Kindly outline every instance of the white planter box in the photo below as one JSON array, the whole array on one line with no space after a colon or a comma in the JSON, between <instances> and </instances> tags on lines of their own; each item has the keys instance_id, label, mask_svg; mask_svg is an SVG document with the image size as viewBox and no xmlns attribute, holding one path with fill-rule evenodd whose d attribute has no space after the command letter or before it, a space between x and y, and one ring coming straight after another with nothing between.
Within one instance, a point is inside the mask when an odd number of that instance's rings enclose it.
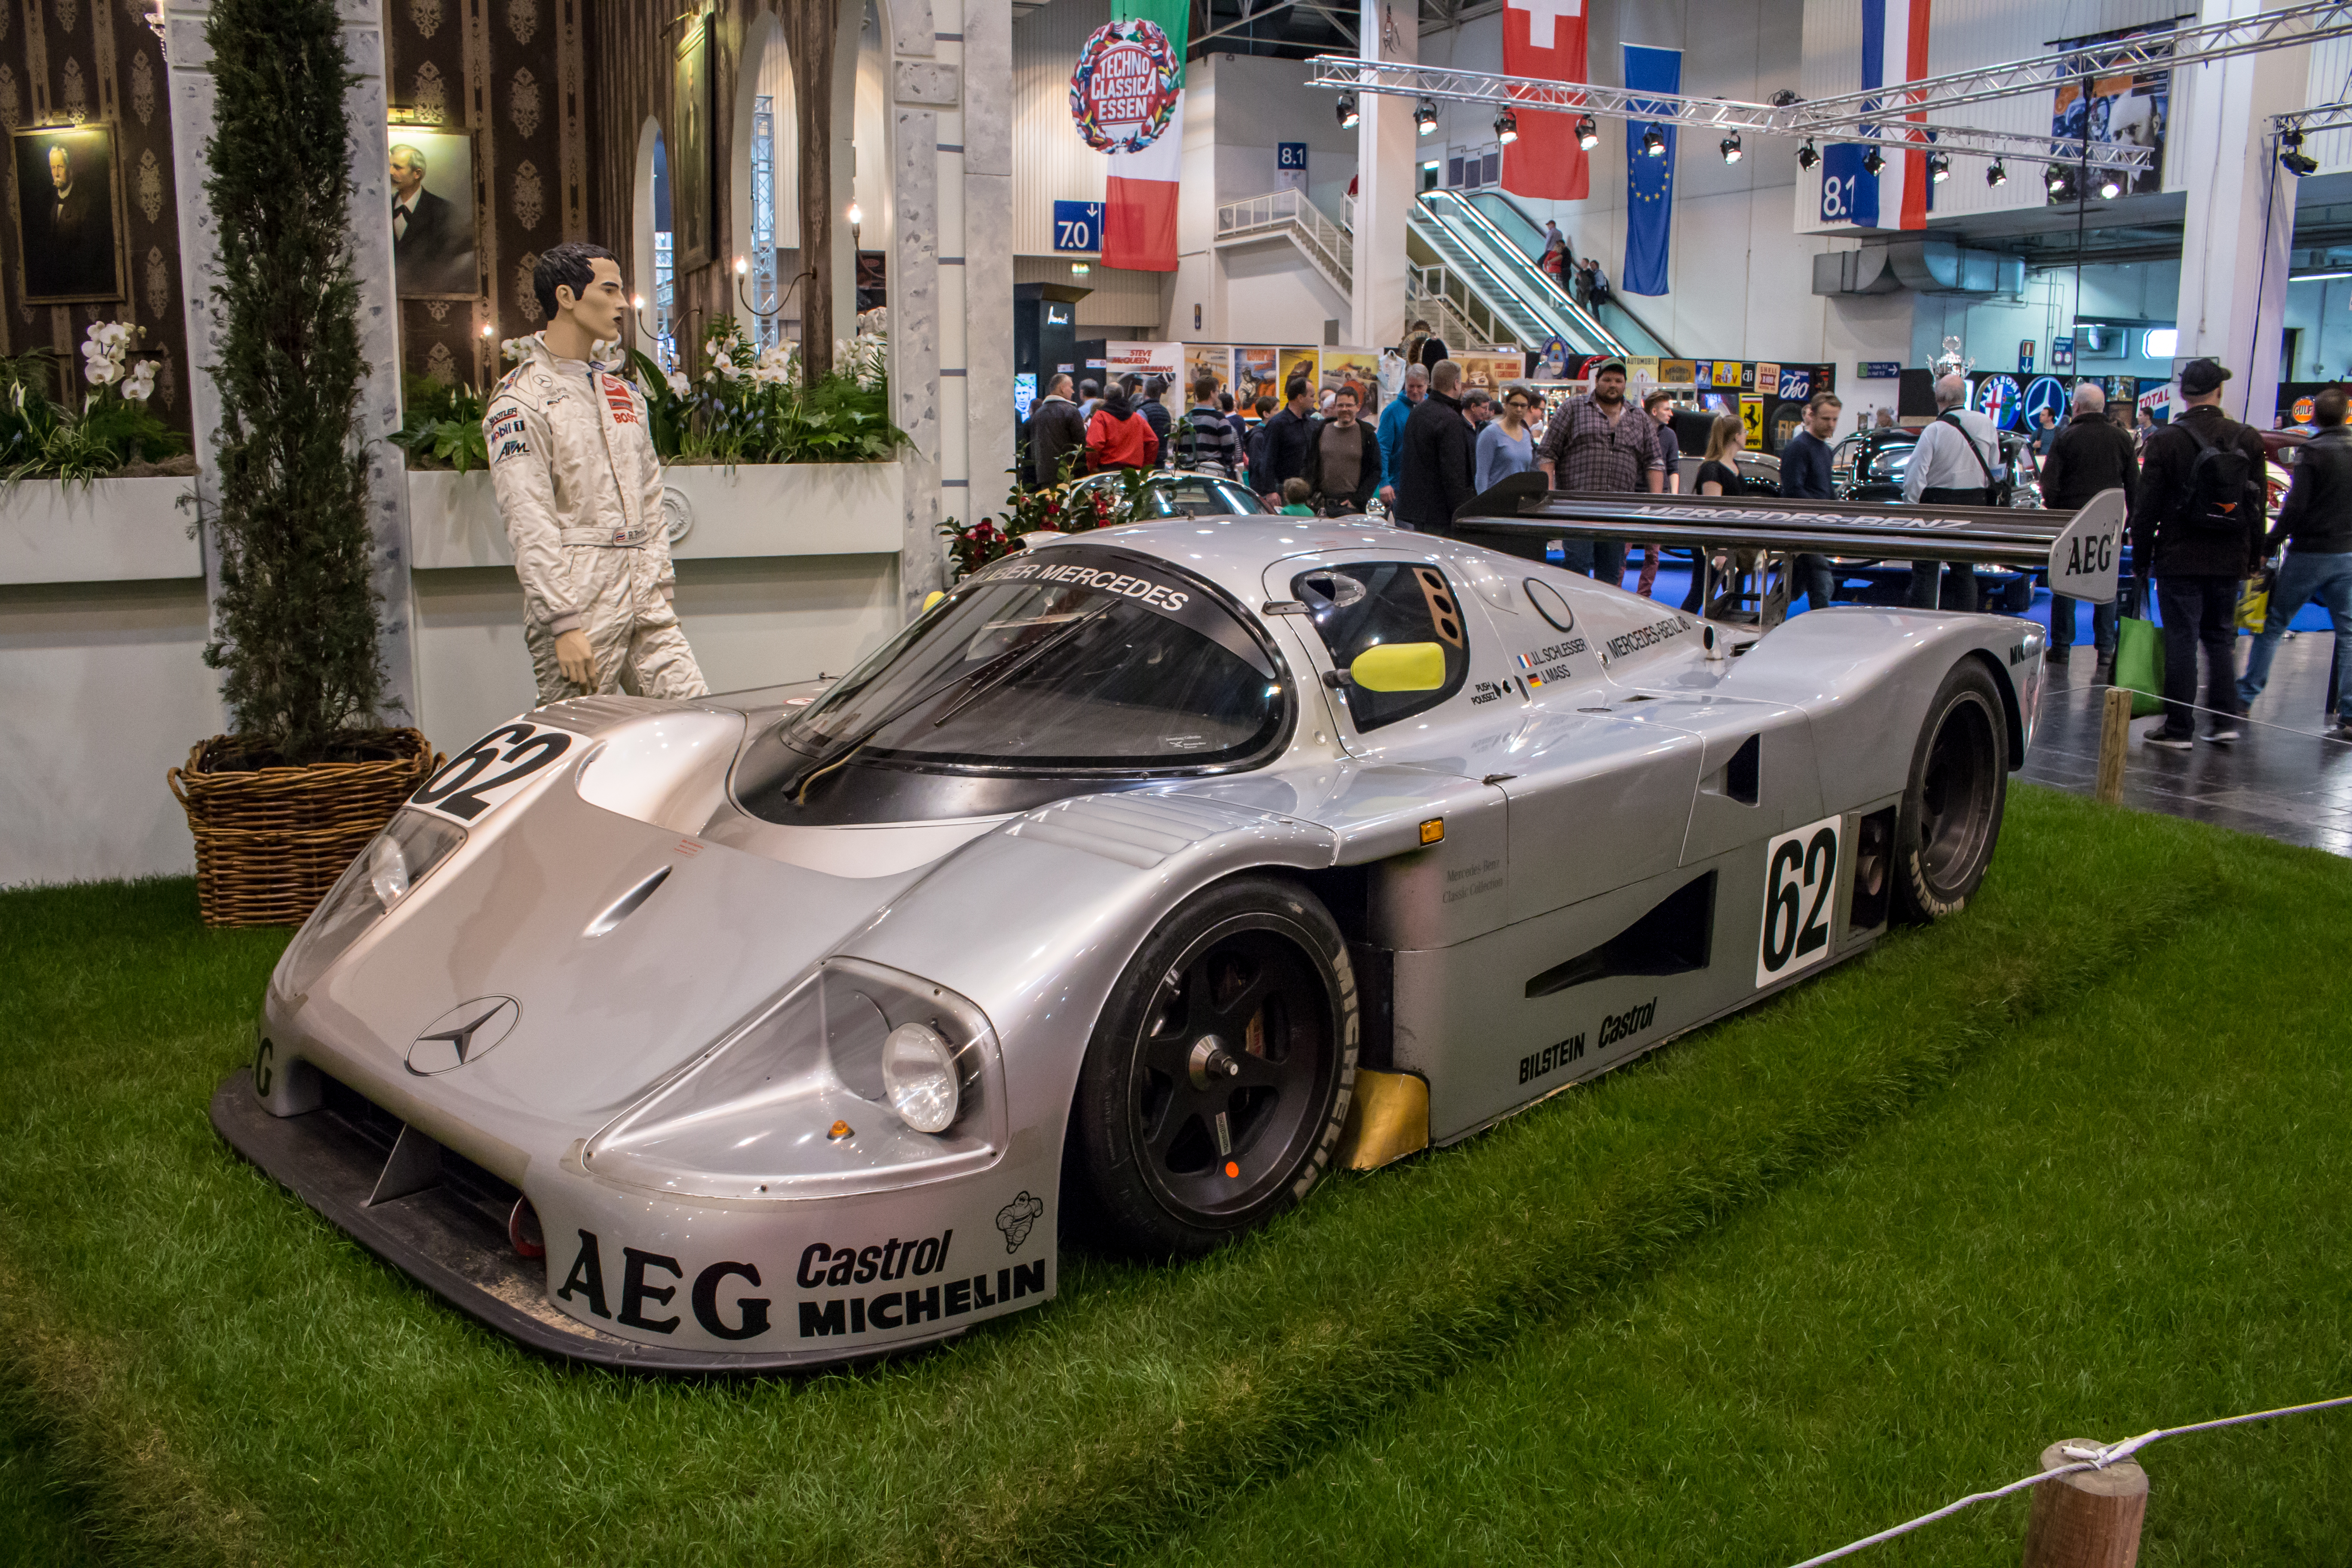
<instances>
[{"instance_id":1,"label":"white planter box","mask_svg":"<svg viewBox=\"0 0 2352 1568\"><path fill-rule=\"evenodd\" d=\"M746 465L737 467L671 466L664 471L670 513L686 525L681 535L673 521L673 556L681 559L899 553L904 535L904 470L899 463ZM478 469L463 475L440 470L409 473L413 566L418 570L510 565L512 558L488 473Z\"/></svg>"},{"instance_id":2,"label":"white planter box","mask_svg":"<svg viewBox=\"0 0 2352 1568\"><path fill-rule=\"evenodd\" d=\"M178 508L178 498L194 490L195 480L190 476L100 479L88 486L52 479L31 479L0 487L0 584L200 578L204 572L200 546L187 532L194 511Z\"/></svg>"}]
</instances>

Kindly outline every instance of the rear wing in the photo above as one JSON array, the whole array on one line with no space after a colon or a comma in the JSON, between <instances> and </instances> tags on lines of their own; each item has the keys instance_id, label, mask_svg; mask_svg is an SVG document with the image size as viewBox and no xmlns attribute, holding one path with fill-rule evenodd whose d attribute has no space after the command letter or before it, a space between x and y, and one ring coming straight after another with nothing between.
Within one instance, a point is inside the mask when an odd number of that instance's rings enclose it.
<instances>
[{"instance_id":1,"label":"rear wing","mask_svg":"<svg viewBox=\"0 0 2352 1568\"><path fill-rule=\"evenodd\" d=\"M1454 521L1457 536L1511 553L1542 560L1547 542L1571 537L1693 548L1708 567L1710 605L1718 568L1712 556L1746 557L1735 569L1782 578L1790 557L1799 553L1993 565L2046 574L2052 593L2101 604L2116 599L2126 516L2123 491L2111 488L2075 511L1672 495L1589 495L1543 489L1540 474L1515 476L1466 503Z\"/></svg>"}]
</instances>

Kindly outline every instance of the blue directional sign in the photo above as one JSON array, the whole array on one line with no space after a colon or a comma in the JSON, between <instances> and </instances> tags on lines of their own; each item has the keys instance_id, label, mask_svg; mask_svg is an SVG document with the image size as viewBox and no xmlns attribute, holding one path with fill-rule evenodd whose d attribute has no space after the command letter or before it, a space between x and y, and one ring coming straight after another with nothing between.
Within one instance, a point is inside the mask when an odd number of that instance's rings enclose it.
<instances>
[{"instance_id":1,"label":"blue directional sign","mask_svg":"<svg viewBox=\"0 0 2352 1568\"><path fill-rule=\"evenodd\" d=\"M1058 252L1098 252L1101 247L1103 203L1057 200L1054 204L1053 248Z\"/></svg>"}]
</instances>

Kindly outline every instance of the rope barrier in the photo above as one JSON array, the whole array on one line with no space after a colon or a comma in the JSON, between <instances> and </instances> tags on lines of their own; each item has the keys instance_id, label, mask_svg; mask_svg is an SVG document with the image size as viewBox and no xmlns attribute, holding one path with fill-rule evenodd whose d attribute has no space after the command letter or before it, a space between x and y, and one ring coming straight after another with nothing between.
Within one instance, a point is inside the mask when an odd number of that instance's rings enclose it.
<instances>
[{"instance_id":1,"label":"rope barrier","mask_svg":"<svg viewBox=\"0 0 2352 1568\"><path fill-rule=\"evenodd\" d=\"M2352 738L2343 737L2323 731L2315 731L2253 719L2243 713L2224 712L2193 702L2180 704L2194 712L2224 719L2242 725L2249 725L2340 744L2352 744ZM2106 691L2114 689L2111 683L2095 683L2083 686L2060 689L2045 686L2042 691L2045 699L2098 694L2103 698ZM2163 715L2150 715L2152 719L2161 719Z\"/></svg>"},{"instance_id":2,"label":"rope barrier","mask_svg":"<svg viewBox=\"0 0 2352 1568\"><path fill-rule=\"evenodd\" d=\"M1995 1500L2065 1476L2105 1468L2133 1457L2141 1449L2160 1439L2352 1405L2352 1395L2227 1417L2170 1428L2159 1428L2111 1445L2091 1447L2070 1446L2061 1450L2074 1461L1988 1491L1969 1495L1922 1516L1796 1564L1792 1568L1816 1568L1916 1530L1980 1502Z\"/></svg>"}]
</instances>

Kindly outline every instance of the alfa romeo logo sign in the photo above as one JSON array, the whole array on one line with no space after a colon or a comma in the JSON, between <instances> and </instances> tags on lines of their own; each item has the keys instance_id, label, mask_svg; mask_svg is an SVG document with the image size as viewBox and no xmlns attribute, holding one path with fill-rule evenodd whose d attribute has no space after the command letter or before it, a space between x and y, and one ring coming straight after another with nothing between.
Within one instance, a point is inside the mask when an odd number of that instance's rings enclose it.
<instances>
[{"instance_id":1,"label":"alfa romeo logo sign","mask_svg":"<svg viewBox=\"0 0 2352 1568\"><path fill-rule=\"evenodd\" d=\"M1154 22L1139 20L1110 23L1096 31L1082 47L1070 84L1069 105L1077 131L1091 147L1106 153L1139 151L1154 142L1171 123L1181 86L1181 64L1166 33Z\"/></svg>"}]
</instances>

